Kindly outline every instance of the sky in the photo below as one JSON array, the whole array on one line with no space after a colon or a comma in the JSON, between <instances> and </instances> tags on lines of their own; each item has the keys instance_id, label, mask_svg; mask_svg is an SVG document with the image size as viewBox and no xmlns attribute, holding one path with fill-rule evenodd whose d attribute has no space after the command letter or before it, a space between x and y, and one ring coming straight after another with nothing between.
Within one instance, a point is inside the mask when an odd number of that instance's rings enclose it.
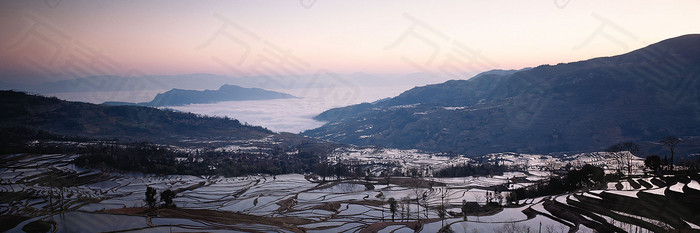
<instances>
[{"instance_id":1,"label":"sky","mask_svg":"<svg viewBox=\"0 0 700 233\"><path fill-rule=\"evenodd\" d=\"M244 1L172 1L45 0L41 1L1 1L0 9L0 82L37 84L50 81L99 75L139 76L207 73L240 77L259 75L297 75L330 72L345 74L361 72L375 74L408 74L421 72L438 80L467 78L476 73L492 69L518 69L540 65L583 60L595 57L617 55L669 38L698 32L700 28L700 1L600 1L596 0L488 1L373 1L367 0L345 1L316 0Z\"/></svg>"}]
</instances>

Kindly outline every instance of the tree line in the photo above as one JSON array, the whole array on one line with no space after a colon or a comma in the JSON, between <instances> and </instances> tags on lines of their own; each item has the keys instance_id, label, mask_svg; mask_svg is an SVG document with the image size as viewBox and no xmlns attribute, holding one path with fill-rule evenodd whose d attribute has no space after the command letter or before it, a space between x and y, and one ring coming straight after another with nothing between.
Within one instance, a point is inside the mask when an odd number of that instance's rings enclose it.
<instances>
[{"instance_id":1,"label":"tree line","mask_svg":"<svg viewBox=\"0 0 700 233\"><path fill-rule=\"evenodd\" d=\"M162 203L161 203L160 207L175 207L177 206L173 203L173 199L176 195L176 193L170 189L166 189L160 193L160 199ZM156 208L158 203L156 197L157 191L155 188L148 186L145 193L145 198L144 200L149 207L150 209Z\"/></svg>"},{"instance_id":2,"label":"tree line","mask_svg":"<svg viewBox=\"0 0 700 233\"><path fill-rule=\"evenodd\" d=\"M268 152L251 153L236 151L198 150L187 152L166 147L143 143L126 145L120 144L97 144L87 146L80 151L81 156L74 160L75 164L82 167L108 170L137 171L147 173L166 174L201 175L219 175L228 177L237 176L244 176L250 174L273 174L302 173L313 172L316 164L326 157L311 151L298 151L294 154L288 154L281 150L272 150Z\"/></svg>"},{"instance_id":3,"label":"tree line","mask_svg":"<svg viewBox=\"0 0 700 233\"><path fill-rule=\"evenodd\" d=\"M495 164L482 163L474 165L470 163L454 165L439 170L432 174L436 177L457 177L478 176L497 175L501 175L505 172L514 170L514 168L508 166Z\"/></svg>"},{"instance_id":4,"label":"tree line","mask_svg":"<svg viewBox=\"0 0 700 233\"><path fill-rule=\"evenodd\" d=\"M645 168L654 174L658 175L665 174L674 174L680 172L686 172L691 173L699 171L700 166L700 157L687 159L679 161L675 161L676 150L677 146L683 141L679 138L674 136L668 136L656 142L661 145L662 145L668 149L670 157L666 156L662 157L656 154L653 154L645 156L641 153L640 147L637 143L630 141L618 143L607 148L606 151L615 159L617 172L623 174L625 171L628 175L632 175L633 161L635 156L641 157L645 157L644 164ZM681 165L682 169L678 170L675 165Z\"/></svg>"}]
</instances>

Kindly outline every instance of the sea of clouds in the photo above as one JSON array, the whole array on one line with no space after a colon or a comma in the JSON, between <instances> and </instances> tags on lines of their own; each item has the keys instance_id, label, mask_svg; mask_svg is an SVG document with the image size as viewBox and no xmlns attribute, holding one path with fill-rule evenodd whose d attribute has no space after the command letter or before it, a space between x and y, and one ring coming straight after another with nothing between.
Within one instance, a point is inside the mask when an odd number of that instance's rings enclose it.
<instances>
[{"instance_id":1,"label":"sea of clouds","mask_svg":"<svg viewBox=\"0 0 700 233\"><path fill-rule=\"evenodd\" d=\"M230 101L207 104L196 104L166 107L180 111L189 112L211 116L226 116L253 125L262 126L276 132L288 132L297 133L322 126L325 122L317 121L312 118L328 109L367 102L372 102L385 98L394 97L414 86L396 85L394 86L379 86L375 87L359 86L326 87L322 88L276 89L271 90L287 93L299 97L294 99L286 99L243 101ZM150 90L144 91L94 92L53 93L49 96L55 96L61 99L94 103L98 104L108 101L135 102L146 102L152 100L155 95L167 90Z\"/></svg>"},{"instance_id":2,"label":"sea of clouds","mask_svg":"<svg viewBox=\"0 0 700 233\"><path fill-rule=\"evenodd\" d=\"M329 109L367 102L371 102L381 99L395 96L412 87L390 86L392 87L346 87L329 89L324 88L273 90L291 94L300 98L294 99L260 100L250 101L230 101L207 104L193 104L184 106L168 107L176 110L214 116L227 116L252 125L257 125L265 127L276 132L288 132L297 133L322 126L325 122L317 121L311 118Z\"/></svg>"}]
</instances>

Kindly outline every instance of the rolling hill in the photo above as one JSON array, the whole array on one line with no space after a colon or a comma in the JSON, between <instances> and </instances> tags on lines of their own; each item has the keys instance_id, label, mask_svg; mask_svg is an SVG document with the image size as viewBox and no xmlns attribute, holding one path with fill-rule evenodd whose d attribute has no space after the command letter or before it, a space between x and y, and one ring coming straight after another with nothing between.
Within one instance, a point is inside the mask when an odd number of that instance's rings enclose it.
<instances>
[{"instance_id":1,"label":"rolling hill","mask_svg":"<svg viewBox=\"0 0 700 233\"><path fill-rule=\"evenodd\" d=\"M316 116L317 120L329 121L324 126L304 132L305 135L338 142L362 145L380 145L388 147L424 149L428 151L455 152L473 155L494 152L510 151L532 153L599 150L618 142L631 140L635 141L656 140L668 135L685 136L700 136L700 34L694 34L668 39L622 55L554 65L544 65L520 71L493 71L484 73L468 80L453 80L443 83L413 88L391 99L333 109Z\"/></svg>"},{"instance_id":2,"label":"rolling hill","mask_svg":"<svg viewBox=\"0 0 700 233\"><path fill-rule=\"evenodd\" d=\"M241 140L258 139L278 134L261 127L245 125L234 119L201 116L190 113L185 113L140 106L110 106L68 101L11 91L0 91L0 107L4 112L0 117L0 128L27 128L64 136L126 141L145 141L157 143L175 144L195 140L203 141L210 140Z\"/></svg>"}]
</instances>

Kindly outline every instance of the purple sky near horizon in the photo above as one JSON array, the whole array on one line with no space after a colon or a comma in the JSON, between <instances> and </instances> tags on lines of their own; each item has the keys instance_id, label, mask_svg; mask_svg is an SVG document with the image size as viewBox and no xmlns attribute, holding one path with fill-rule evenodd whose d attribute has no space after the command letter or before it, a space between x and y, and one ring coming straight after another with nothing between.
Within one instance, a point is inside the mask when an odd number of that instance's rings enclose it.
<instances>
[{"instance_id":1,"label":"purple sky near horizon","mask_svg":"<svg viewBox=\"0 0 700 233\"><path fill-rule=\"evenodd\" d=\"M328 71L344 74L363 72L375 74L404 74L423 72L438 80L465 78L476 73L492 69L515 69L620 54L669 38L698 32L700 24L700 1L676 1L672 3L657 1L517 1L441 1L437 3L418 1L331 1L325 0L249 1L111 1L46 0L42 1L2 1L0 9L0 82L35 83L96 75L119 75L124 76L208 73L240 77L254 75L297 75Z\"/></svg>"}]
</instances>

